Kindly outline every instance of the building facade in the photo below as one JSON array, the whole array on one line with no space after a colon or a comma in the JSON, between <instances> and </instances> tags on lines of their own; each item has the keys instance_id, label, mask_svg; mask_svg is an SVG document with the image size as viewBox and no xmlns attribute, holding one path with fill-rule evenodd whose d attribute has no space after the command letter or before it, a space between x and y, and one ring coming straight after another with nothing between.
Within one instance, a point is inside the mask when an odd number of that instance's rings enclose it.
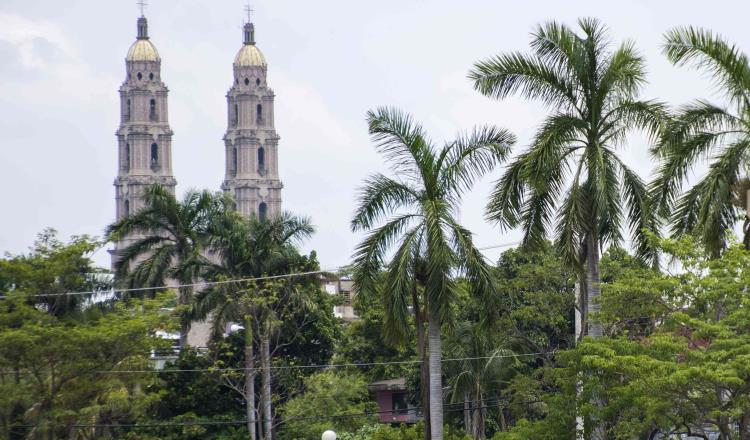
<instances>
[{"instance_id":1,"label":"building facade","mask_svg":"<svg viewBox=\"0 0 750 440\"><path fill-rule=\"evenodd\" d=\"M176 185L172 169L171 145L173 133L168 123L168 90L161 77L161 59L155 47L149 38L146 18L142 16L137 21L137 39L131 46L126 57L126 77L119 90L120 100L120 124L116 133L118 150L118 172L114 182L116 207L115 219L119 220L143 207L143 190L149 185L160 184L173 193ZM112 253L113 265L117 257L117 250L124 247L135 238L131 236L116 244Z\"/></svg>"},{"instance_id":2,"label":"building facade","mask_svg":"<svg viewBox=\"0 0 750 440\"><path fill-rule=\"evenodd\" d=\"M281 211L281 191L283 186L278 173L278 149L279 137L275 130L274 115L274 92L267 84L267 66L264 56L255 43L254 27L253 23L246 23L243 29L243 44L235 57L233 64L233 84L227 94L227 129L224 137L225 149L225 177L221 188L233 196L238 212L244 216L256 215L262 218L279 215Z\"/></svg>"}]
</instances>

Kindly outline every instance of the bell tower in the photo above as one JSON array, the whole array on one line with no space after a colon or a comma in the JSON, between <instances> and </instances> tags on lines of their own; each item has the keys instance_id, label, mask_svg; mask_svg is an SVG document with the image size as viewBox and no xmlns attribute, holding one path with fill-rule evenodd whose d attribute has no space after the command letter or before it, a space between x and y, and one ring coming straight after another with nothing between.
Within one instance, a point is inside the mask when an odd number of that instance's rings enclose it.
<instances>
[{"instance_id":1,"label":"bell tower","mask_svg":"<svg viewBox=\"0 0 750 440\"><path fill-rule=\"evenodd\" d=\"M149 38L147 20L142 14L137 21L137 39L131 46L126 57L126 77L119 90L121 109L120 125L116 133L118 149L118 171L115 181L116 219L120 220L143 207L142 191L145 187L154 184L160 184L173 193L176 185L172 170L171 145L173 133L168 122L168 90L161 78L161 59L155 47ZM116 256L116 251L124 247L131 238L115 244L113 255L113 262Z\"/></svg>"},{"instance_id":2,"label":"bell tower","mask_svg":"<svg viewBox=\"0 0 750 440\"><path fill-rule=\"evenodd\" d=\"M283 186L278 173L278 145L279 137L275 130L274 117L274 92L267 85L267 65L263 55L256 45L254 24L248 21L243 28L243 44L233 61L233 84L226 95L228 108L227 130L224 137L226 165L222 189L234 197L238 212L244 216L256 215L262 218L279 215L281 211L281 190Z\"/></svg>"}]
</instances>

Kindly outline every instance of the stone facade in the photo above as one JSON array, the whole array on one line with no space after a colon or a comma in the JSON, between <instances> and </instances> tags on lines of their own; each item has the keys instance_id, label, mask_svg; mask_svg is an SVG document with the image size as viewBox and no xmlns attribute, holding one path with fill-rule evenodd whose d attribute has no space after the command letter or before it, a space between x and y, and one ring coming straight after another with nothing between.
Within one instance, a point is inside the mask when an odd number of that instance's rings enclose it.
<instances>
[{"instance_id":1,"label":"stone facade","mask_svg":"<svg viewBox=\"0 0 750 440\"><path fill-rule=\"evenodd\" d=\"M118 172L115 181L116 220L118 220L142 208L143 204L142 192L147 185L160 184L174 193L176 182L172 171L171 142L173 133L168 122L168 90L161 78L161 60L156 49L149 40L146 17L139 17L137 40L131 47L126 58L126 78L119 90L120 98L120 125L116 133L118 149ZM136 237L130 237L116 244L112 254L113 264L116 259L117 250L123 248Z\"/></svg>"},{"instance_id":2,"label":"stone facade","mask_svg":"<svg viewBox=\"0 0 750 440\"><path fill-rule=\"evenodd\" d=\"M256 215L260 217L275 216L281 213L281 190L283 186L278 173L278 149L279 137L275 130L274 117L274 93L267 83L267 65L262 54L255 44L253 23L249 23L244 26L244 38L243 45L235 58L233 65L233 84L227 94L227 130L224 137L225 149L225 178L221 188L234 197L238 212L244 216Z\"/></svg>"}]
</instances>

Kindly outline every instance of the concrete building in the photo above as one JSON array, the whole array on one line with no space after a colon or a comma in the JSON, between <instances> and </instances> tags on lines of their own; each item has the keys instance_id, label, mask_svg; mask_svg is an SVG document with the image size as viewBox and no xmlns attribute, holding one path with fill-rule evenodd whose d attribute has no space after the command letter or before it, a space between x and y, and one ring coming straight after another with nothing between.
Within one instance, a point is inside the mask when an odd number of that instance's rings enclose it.
<instances>
[{"instance_id":1,"label":"concrete building","mask_svg":"<svg viewBox=\"0 0 750 440\"><path fill-rule=\"evenodd\" d=\"M142 15L137 21L137 39L131 46L126 57L126 77L119 90L120 98L120 124L116 133L118 153L118 172L114 182L116 207L115 218L118 220L143 207L143 190L147 185L160 184L173 193L176 185L172 170L171 143L173 133L168 123L168 90L161 77L161 60L156 48L149 38L146 18ZM116 253L137 237L130 237L117 243L111 252L113 264L116 259Z\"/></svg>"},{"instance_id":2,"label":"concrete building","mask_svg":"<svg viewBox=\"0 0 750 440\"><path fill-rule=\"evenodd\" d=\"M274 117L274 92L267 84L267 66L265 58L255 42L254 23L245 23L243 30L243 44L235 57L233 64L233 84L227 94L227 130L224 137L225 149L225 178L221 188L233 196L239 213L244 216L256 215L262 218L281 214L281 190L283 186L278 173L278 149L279 137L275 130Z\"/></svg>"},{"instance_id":3,"label":"concrete building","mask_svg":"<svg viewBox=\"0 0 750 440\"><path fill-rule=\"evenodd\" d=\"M334 315L346 321L352 321L358 319L353 306L353 302L355 294L353 280L347 277L323 277L321 281L324 289L329 294L338 296L341 302L334 307Z\"/></svg>"}]
</instances>

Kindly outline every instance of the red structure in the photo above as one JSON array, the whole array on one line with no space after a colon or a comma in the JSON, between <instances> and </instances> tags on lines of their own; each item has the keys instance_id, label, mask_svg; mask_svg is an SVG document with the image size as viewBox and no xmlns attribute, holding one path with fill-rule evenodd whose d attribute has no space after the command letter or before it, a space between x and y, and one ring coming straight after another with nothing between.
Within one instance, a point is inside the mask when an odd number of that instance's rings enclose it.
<instances>
[{"instance_id":1,"label":"red structure","mask_svg":"<svg viewBox=\"0 0 750 440\"><path fill-rule=\"evenodd\" d=\"M418 413L418 409L412 405L409 401L405 378L397 378L375 382L368 385L368 389L374 393L378 404L379 418L380 423L394 424L407 423L414 423L422 419L421 414Z\"/></svg>"}]
</instances>

